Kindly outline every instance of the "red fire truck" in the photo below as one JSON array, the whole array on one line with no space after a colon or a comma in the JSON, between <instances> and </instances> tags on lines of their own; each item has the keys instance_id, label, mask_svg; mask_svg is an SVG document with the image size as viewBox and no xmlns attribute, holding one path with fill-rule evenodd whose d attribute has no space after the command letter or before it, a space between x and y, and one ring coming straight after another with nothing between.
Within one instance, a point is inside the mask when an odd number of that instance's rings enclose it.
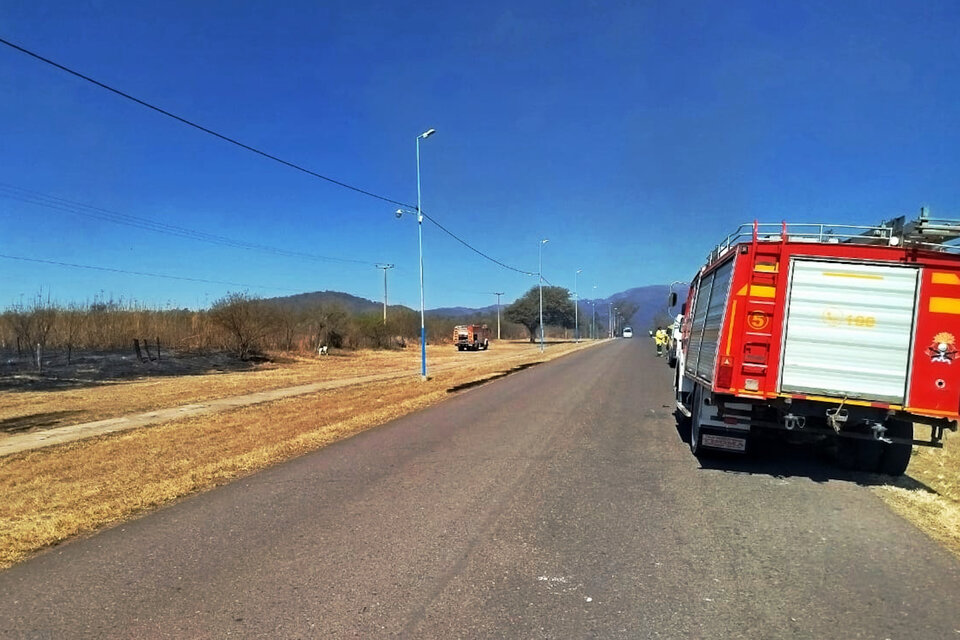
<instances>
[{"instance_id":1,"label":"red fire truck","mask_svg":"<svg viewBox=\"0 0 960 640\"><path fill-rule=\"evenodd\" d=\"M459 325L454 328L453 335L453 340L454 344L460 351L467 350L485 350L489 348L490 330L486 324L480 325Z\"/></svg>"},{"instance_id":2,"label":"red fire truck","mask_svg":"<svg viewBox=\"0 0 960 640\"><path fill-rule=\"evenodd\" d=\"M955 431L960 410L960 247L947 243L960 236L960 221L933 219L922 209L920 218L907 224L902 217L875 227L782 224L744 224L715 248L692 282L684 315L675 383L678 411L689 420L691 451L699 457L716 450L747 451L757 436L827 440L835 444L839 461L850 468L899 475L907 468L913 444L940 447L945 430ZM914 426L930 428L930 439L914 439Z\"/></svg>"}]
</instances>

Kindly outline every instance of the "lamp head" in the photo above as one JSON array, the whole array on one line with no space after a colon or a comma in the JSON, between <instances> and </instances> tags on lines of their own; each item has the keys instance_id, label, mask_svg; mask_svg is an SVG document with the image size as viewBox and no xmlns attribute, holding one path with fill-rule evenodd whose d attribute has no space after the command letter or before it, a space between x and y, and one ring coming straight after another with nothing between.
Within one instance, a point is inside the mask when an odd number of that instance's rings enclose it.
<instances>
[{"instance_id":1,"label":"lamp head","mask_svg":"<svg viewBox=\"0 0 960 640\"><path fill-rule=\"evenodd\" d=\"M395 214L398 219L402 218L403 214L404 213L402 209L397 209L395 213Z\"/></svg>"},{"instance_id":2,"label":"lamp head","mask_svg":"<svg viewBox=\"0 0 960 640\"><path fill-rule=\"evenodd\" d=\"M419 138L425 139L436 133L435 129L431 128L421 134L420 134Z\"/></svg>"},{"instance_id":3,"label":"lamp head","mask_svg":"<svg viewBox=\"0 0 960 640\"><path fill-rule=\"evenodd\" d=\"M541 239L541 244L545 244L549 242L549 240L547 239L543 239L542 241Z\"/></svg>"}]
</instances>

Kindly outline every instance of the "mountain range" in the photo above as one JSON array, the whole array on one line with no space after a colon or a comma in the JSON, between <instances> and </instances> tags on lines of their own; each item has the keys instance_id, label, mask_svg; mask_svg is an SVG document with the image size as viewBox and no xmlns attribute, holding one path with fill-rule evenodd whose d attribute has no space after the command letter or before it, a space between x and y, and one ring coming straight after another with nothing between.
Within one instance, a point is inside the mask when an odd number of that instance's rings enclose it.
<instances>
[{"instance_id":1,"label":"mountain range","mask_svg":"<svg viewBox=\"0 0 960 640\"><path fill-rule=\"evenodd\" d=\"M628 289L603 298L591 299L583 298L580 302L580 309L582 314L592 313L593 305L596 306L598 316L606 317L608 308L624 300L636 306L637 310L628 321L639 329L643 329L653 325L659 317L667 315L667 299L670 288L666 285L650 285ZM319 291L269 299L273 302L287 306L337 305L351 313L376 312L382 310L382 303L342 292L334 291ZM446 307L425 310L428 316L470 319L488 317L496 312L496 304L477 308L465 307ZM685 298L687 289L681 287L677 290L681 303ZM502 308L509 306L512 301L503 301ZM405 308L390 304L388 308Z\"/></svg>"}]
</instances>

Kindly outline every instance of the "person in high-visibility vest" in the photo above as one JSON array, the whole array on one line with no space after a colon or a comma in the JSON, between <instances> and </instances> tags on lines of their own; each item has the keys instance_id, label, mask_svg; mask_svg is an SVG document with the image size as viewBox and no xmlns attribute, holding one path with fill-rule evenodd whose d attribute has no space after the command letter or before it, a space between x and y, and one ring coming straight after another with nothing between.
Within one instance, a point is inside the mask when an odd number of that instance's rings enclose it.
<instances>
[{"instance_id":1,"label":"person in high-visibility vest","mask_svg":"<svg viewBox=\"0 0 960 640\"><path fill-rule=\"evenodd\" d=\"M661 327L658 327L654 335L655 345L656 343L657 353L658 357L662 356L664 347L667 343L668 335L665 329Z\"/></svg>"}]
</instances>

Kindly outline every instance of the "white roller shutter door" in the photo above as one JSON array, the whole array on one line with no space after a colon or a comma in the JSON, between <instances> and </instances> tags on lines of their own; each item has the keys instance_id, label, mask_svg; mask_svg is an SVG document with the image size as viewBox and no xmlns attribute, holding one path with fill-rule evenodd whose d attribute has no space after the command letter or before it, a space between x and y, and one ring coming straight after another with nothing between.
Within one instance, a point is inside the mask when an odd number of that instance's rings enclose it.
<instances>
[{"instance_id":1,"label":"white roller shutter door","mask_svg":"<svg viewBox=\"0 0 960 640\"><path fill-rule=\"evenodd\" d=\"M912 267L797 259L793 262L781 370L781 391L903 403L910 352L919 269Z\"/></svg>"}]
</instances>

